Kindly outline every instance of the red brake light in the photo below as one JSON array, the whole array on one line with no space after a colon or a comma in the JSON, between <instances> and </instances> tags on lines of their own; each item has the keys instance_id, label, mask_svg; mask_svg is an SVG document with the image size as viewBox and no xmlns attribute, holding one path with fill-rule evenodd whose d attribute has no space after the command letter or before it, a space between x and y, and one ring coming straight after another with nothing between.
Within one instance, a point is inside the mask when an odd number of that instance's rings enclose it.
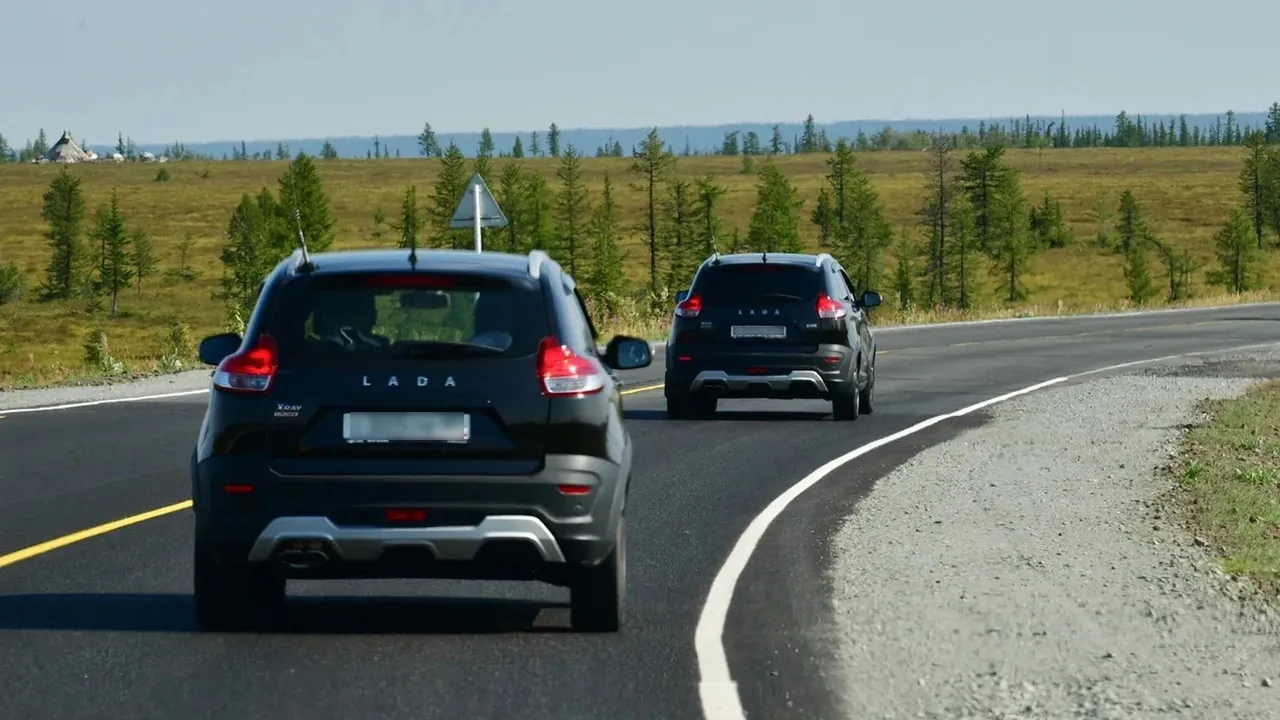
<instances>
[{"instance_id":1,"label":"red brake light","mask_svg":"<svg viewBox=\"0 0 1280 720\"><path fill-rule=\"evenodd\" d=\"M537 361L537 373L544 394L550 396L575 396L591 394L601 391L604 386L604 380L600 368L590 359L578 355L567 346L562 344L553 336L547 336L540 344Z\"/></svg>"},{"instance_id":2,"label":"red brake light","mask_svg":"<svg viewBox=\"0 0 1280 720\"><path fill-rule=\"evenodd\" d=\"M819 293L816 302L816 307L819 318L826 319L838 319L847 316L847 311L843 305L837 301L829 297L824 293Z\"/></svg>"},{"instance_id":3,"label":"red brake light","mask_svg":"<svg viewBox=\"0 0 1280 720\"><path fill-rule=\"evenodd\" d=\"M239 352L225 358L219 365L214 374L213 385L220 390L236 393L264 393L268 391L278 366L277 344L270 335L260 335L256 346L248 350Z\"/></svg>"},{"instance_id":4,"label":"red brake light","mask_svg":"<svg viewBox=\"0 0 1280 720\"><path fill-rule=\"evenodd\" d=\"M367 277L365 281L367 286L378 287L396 287L400 288L419 287L451 287L457 285L457 278L449 276L418 274L375 274Z\"/></svg>"},{"instance_id":5,"label":"red brake light","mask_svg":"<svg viewBox=\"0 0 1280 720\"><path fill-rule=\"evenodd\" d=\"M678 304L675 310L676 315L682 317L697 317L700 313L702 302L700 295L698 293L694 293Z\"/></svg>"}]
</instances>

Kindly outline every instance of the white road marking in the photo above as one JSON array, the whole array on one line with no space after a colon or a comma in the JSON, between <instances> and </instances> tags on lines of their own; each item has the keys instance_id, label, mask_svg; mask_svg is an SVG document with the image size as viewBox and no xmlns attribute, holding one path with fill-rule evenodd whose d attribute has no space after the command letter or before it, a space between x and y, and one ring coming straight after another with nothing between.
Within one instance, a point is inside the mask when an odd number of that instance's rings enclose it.
<instances>
[{"instance_id":1,"label":"white road marking","mask_svg":"<svg viewBox=\"0 0 1280 720\"><path fill-rule=\"evenodd\" d=\"M728 611L737 582L767 529L796 497L847 463L870 452L946 420L963 416L984 408L1054 385L1091 375L1175 359L1280 346L1273 342L1213 350L1178 354L1117 364L1057 377L974 404L951 413L935 416L902 430L859 447L822 465L776 498L752 521L736 542L712 583L695 631L695 649L700 678L699 694L705 720L746 720L735 682L731 676L723 643L723 635Z\"/></svg>"},{"instance_id":2,"label":"white road marking","mask_svg":"<svg viewBox=\"0 0 1280 720\"><path fill-rule=\"evenodd\" d=\"M207 389L196 390L141 396L131 396L57 405L7 409L0 410L0 414L9 414L39 412L86 407L107 404L153 400L207 394Z\"/></svg>"}]
</instances>

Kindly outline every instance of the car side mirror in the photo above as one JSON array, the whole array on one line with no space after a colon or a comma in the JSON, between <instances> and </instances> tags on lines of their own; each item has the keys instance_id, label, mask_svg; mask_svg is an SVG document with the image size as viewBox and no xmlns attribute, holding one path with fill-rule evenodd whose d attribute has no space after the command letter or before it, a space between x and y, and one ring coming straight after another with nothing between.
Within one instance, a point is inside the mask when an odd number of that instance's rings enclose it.
<instances>
[{"instance_id":1,"label":"car side mirror","mask_svg":"<svg viewBox=\"0 0 1280 720\"><path fill-rule=\"evenodd\" d=\"M859 301L859 304L868 308L879 306L882 301L882 296L877 292L869 290L863 292Z\"/></svg>"},{"instance_id":2,"label":"car side mirror","mask_svg":"<svg viewBox=\"0 0 1280 720\"><path fill-rule=\"evenodd\" d=\"M675 297L677 303L683 302L686 298L687 299L690 293L688 289L678 290Z\"/></svg>"},{"instance_id":3,"label":"car side mirror","mask_svg":"<svg viewBox=\"0 0 1280 720\"><path fill-rule=\"evenodd\" d=\"M652 351L649 342L637 338L626 336L616 336L607 344L603 360L610 367L617 370L632 370L649 366L652 361Z\"/></svg>"},{"instance_id":4,"label":"car side mirror","mask_svg":"<svg viewBox=\"0 0 1280 720\"><path fill-rule=\"evenodd\" d=\"M243 341L241 335L234 333L225 333L204 338L200 343L198 352L200 361L208 365L217 366L228 356L238 351Z\"/></svg>"}]
</instances>

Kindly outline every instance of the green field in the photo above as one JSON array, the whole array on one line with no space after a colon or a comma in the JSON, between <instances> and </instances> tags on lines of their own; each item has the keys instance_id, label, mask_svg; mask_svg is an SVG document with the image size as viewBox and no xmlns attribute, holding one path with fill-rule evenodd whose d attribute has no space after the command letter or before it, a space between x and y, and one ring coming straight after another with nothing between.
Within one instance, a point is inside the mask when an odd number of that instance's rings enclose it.
<instances>
[{"instance_id":1,"label":"green field","mask_svg":"<svg viewBox=\"0 0 1280 720\"><path fill-rule=\"evenodd\" d=\"M1210 422L1189 432L1184 442L1183 453L1173 467L1180 481L1175 497L1200 540L1221 554L1223 571L1252 578L1273 599L1280 595L1280 382L1272 381L1257 385L1239 398L1204 403L1201 408L1210 415Z\"/></svg>"},{"instance_id":2,"label":"green field","mask_svg":"<svg viewBox=\"0 0 1280 720\"><path fill-rule=\"evenodd\" d=\"M175 367L160 361L171 327L181 322L194 338L223 329L226 312L214 298L222 271L219 255L230 215L242 194L275 187L286 162L168 162L169 180L156 182L157 164L70 165L67 170L83 178L88 223L115 187L128 227L146 230L154 244L161 272L121 296L119 317L89 311L87 301L36 302L35 297L50 257L41 212L42 196L59 165L0 165L0 266L14 261L24 276L26 289L20 301L0 305L0 388L96 381L102 371L85 369L84 346L92 330L105 330L111 355L123 362L123 374L145 374ZM1113 226L1122 191L1132 190L1155 237L1188 250L1202 265L1193 276L1193 303L1204 304L1270 296L1266 293L1228 299L1204 283L1204 271L1216 265L1212 238L1243 198L1236 185L1245 152L1242 148L1188 148L1008 150L1005 158L1019 173L1028 205L1037 205L1046 190L1061 204L1066 224L1076 238L1075 245L1034 254L1026 280L1032 297L1016 307L999 303L993 279L983 276L978 307L961 314L897 309L888 277L882 290L888 306L875 312L880 323L1033 313L1083 312L1126 307L1125 255L1097 248L1094 241L1100 225ZM371 247L376 207L395 219L407 185L417 185L419 204L428 201L440 161L423 159L317 161L336 221L336 248ZM918 234L930 154L921 152L857 152L856 165L871 176L896 233ZM583 177L596 201L606 172L612 177L624 227L625 268L633 286L646 287L648 262L643 230L645 196L628 170L630 159L583 159ZM743 174L741 157L678 157L675 172L690 179L711 174L727 191L719 206L725 226L745 233L755 198L755 174ZM824 182L826 154L782 156L776 159L803 199L806 219ZM662 336L664 320L638 313L613 323L609 330ZM556 189L556 159L524 158L523 166L542 175ZM200 274L193 279L178 279L179 245L186 235L192 240L186 263ZM1167 288L1162 266L1153 255L1150 266L1157 289ZM811 248L818 245L818 227L806 221L800 229ZM1275 255L1266 258L1268 277L1274 277ZM494 178L508 160L492 160ZM393 231L380 244L391 247Z\"/></svg>"}]
</instances>

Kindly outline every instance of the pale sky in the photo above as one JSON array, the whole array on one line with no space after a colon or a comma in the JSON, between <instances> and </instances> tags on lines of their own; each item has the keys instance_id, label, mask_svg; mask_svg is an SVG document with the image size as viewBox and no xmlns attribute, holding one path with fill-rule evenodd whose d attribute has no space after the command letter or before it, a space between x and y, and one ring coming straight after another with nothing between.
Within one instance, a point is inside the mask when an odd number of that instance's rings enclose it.
<instances>
[{"instance_id":1,"label":"pale sky","mask_svg":"<svg viewBox=\"0 0 1280 720\"><path fill-rule=\"evenodd\" d=\"M119 129L139 143L413 134L428 120L439 132L541 130L554 120L562 128L798 121L811 112L819 122L1066 114L1256 112L1280 99L1280 71L1273 44L1280 21L1280 1L1256 0L1209 4L1174 0L1074 0L1067 2L916 0L864 3L853 0L646 0L639 2L572 0L62 0L49 6L29 0L0 0L0 131L17 147L43 126L53 141L64 128L95 143L112 143Z\"/></svg>"}]
</instances>

